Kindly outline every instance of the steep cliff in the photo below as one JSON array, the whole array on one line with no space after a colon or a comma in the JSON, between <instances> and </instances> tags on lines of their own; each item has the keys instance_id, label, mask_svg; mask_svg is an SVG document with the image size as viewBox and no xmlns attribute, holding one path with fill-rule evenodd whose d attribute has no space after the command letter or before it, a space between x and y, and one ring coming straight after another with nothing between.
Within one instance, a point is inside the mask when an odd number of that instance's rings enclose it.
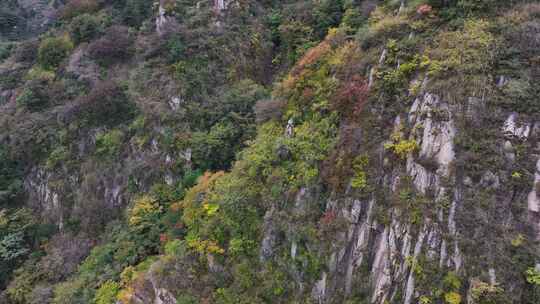
<instances>
[{"instance_id":1,"label":"steep cliff","mask_svg":"<svg viewBox=\"0 0 540 304\"><path fill-rule=\"evenodd\" d=\"M158 1L152 5L135 0L117 2L81 0L58 4L58 22L37 40L33 38L10 46L0 68L2 74L0 108L2 173L0 180L0 243L2 303L405 303L538 303L540 299L540 227L539 90L535 85L540 79L540 5L532 1L262 1Z\"/></svg>"}]
</instances>

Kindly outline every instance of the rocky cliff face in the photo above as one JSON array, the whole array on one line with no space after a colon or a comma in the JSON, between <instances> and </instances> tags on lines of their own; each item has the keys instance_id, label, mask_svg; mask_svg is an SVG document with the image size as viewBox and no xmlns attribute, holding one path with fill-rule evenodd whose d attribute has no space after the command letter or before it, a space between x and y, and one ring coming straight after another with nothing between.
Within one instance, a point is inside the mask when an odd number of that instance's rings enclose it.
<instances>
[{"instance_id":1,"label":"rocky cliff face","mask_svg":"<svg viewBox=\"0 0 540 304\"><path fill-rule=\"evenodd\" d=\"M526 286L516 278L524 276L515 267L525 255L531 269L539 267L536 245L538 238L538 202L536 184L540 175L536 166L536 154L539 136L536 113L518 113L511 107L502 106L499 99L504 98L493 91L505 90L511 78L494 75L486 86L491 92L486 95L461 95L450 88L442 90L432 81L429 76L410 80L410 86L416 86L416 92L403 95L393 102L401 103L397 112L388 109L393 105L383 104L386 92L380 90L381 75L390 62L393 71L400 71L400 59L390 59L393 46L384 49L367 76L372 92L381 94L368 108L364 121L375 120L376 128L341 120L340 139L352 133L361 134L359 141L344 149L358 145L355 154L365 153L370 158L370 191L360 193L352 181L343 190L326 192L319 184L300 188L293 199L264 208L258 259L262 265L283 263L295 289L290 291L294 298L306 298L315 303L341 303L346 299L357 299L358 303L455 303L511 303L530 296ZM313 241L303 234L301 226L314 224L319 230L326 220L340 222L330 237ZM316 256L322 263L316 280L309 279L306 273L311 266L305 255ZM368 138L376 136L375 131L387 138L374 143ZM312 216L320 206L324 206L321 220ZM289 122L284 133L294 137ZM147 302L159 303L158 299L146 298Z\"/></svg>"},{"instance_id":2,"label":"rocky cliff face","mask_svg":"<svg viewBox=\"0 0 540 304\"><path fill-rule=\"evenodd\" d=\"M382 175L376 175L380 191L405 197L403 179L408 179L409 190L417 193L416 201L407 200L407 204L424 204L419 214L412 214L400 207L389 206L386 198L373 195L359 199L350 189L334 198L318 202L318 189L301 189L296 197L293 212L301 214L319 204L324 204L327 212L331 211L344 220L344 229L332 237L332 251L320 254L326 266L315 283L303 286L299 277L299 295L310 289L310 297L317 303L333 303L341 296L349 296L362 291L369 295L369 303L416 303L418 298L432 296L426 289L431 282L426 281L427 272L460 274L461 280L468 286L462 301L476 304L478 288L503 287L515 294L522 293L521 287L510 279L509 267L512 263L502 261L505 253L491 250L504 250L500 246L509 247L496 231L486 231L482 225L505 225L508 229L520 231L532 242L539 236L536 192L525 187L512 193L500 192L511 173L503 171L495 173L488 169L483 172L480 179L475 181L469 176L466 164L459 166L462 151L456 151L455 142L456 134L462 131L456 127L456 119L478 120L484 115L470 108L451 106L437 95L427 92L414 99L408 111L394 120L393 132L400 132L406 122L414 131L409 136L418 143L418 152L407 156L401 165L390 165L382 142L378 149ZM298 249L297 239L280 238L276 222L281 220L277 210L273 209L266 212L261 245L260 261L269 261L276 253L276 248L288 243L290 258L294 260ZM497 130L500 139L496 153L510 163L516 160L508 154L510 141L530 140L538 136L531 126L535 124L512 125L516 113L500 113L501 117L509 117ZM169 296L159 296L170 293L151 280L154 289L153 296L138 301L141 303L178 303ZM476 210L469 204L476 203L479 192L498 193L491 205ZM539 174L534 164L529 169L536 183ZM472 218L482 219L486 222L469 222ZM512 204L517 214L510 212Z\"/></svg>"},{"instance_id":3,"label":"rocky cliff face","mask_svg":"<svg viewBox=\"0 0 540 304\"><path fill-rule=\"evenodd\" d=\"M84 227L90 228L97 221L107 221L102 212L109 215L109 220L115 217L122 208L126 207L133 195L133 191L149 191L151 186L158 183L172 185L178 181L173 166L177 161L185 161L180 155L172 155L161 150L154 138L152 146L142 150L135 146L124 154L122 162L113 164L108 161L104 163L88 162L79 167L63 168L52 168L45 166L37 166L31 169L25 177L24 186L30 206L38 210L44 220L57 226L59 230L63 230L65 220L73 217L82 219ZM91 136L94 142L89 144L95 145L95 137ZM98 214L94 213L101 208Z\"/></svg>"},{"instance_id":4,"label":"rocky cliff face","mask_svg":"<svg viewBox=\"0 0 540 304\"><path fill-rule=\"evenodd\" d=\"M421 304L537 303L540 299L540 208L539 109L540 7L537 3L489 1L352 1L304 1L300 3L250 3L243 1L159 1L152 8L131 0L124 5L98 2L79 19L104 27L72 46L54 70L45 69L26 44L29 59L14 55L3 61L0 72L24 83L1 82L0 122L8 130L0 133L0 141L14 151L18 162L6 180L22 179L14 200L40 216L39 229L53 225L51 235L30 237L40 254L27 255L28 248L8 242L27 229L1 223L20 222L10 200L0 215L0 259L12 254L19 268L7 279L0 303L134 303L138 304L233 303L385 303ZM61 3L49 3L31 22L48 27ZM60 37L79 36L58 26L48 33ZM278 74L271 96L265 90L272 73ZM41 95L60 97L42 105ZM115 49L115 42L127 37L124 48ZM37 2L18 2L24 11ZM31 141L41 142L35 149L28 147ZM72 32L78 23L69 20ZM124 55L103 59L111 53Z\"/></svg>"},{"instance_id":5,"label":"rocky cliff face","mask_svg":"<svg viewBox=\"0 0 540 304\"><path fill-rule=\"evenodd\" d=\"M429 93L425 93L414 100L407 115L396 117L394 129L400 132L402 120L407 121L417 133L410 135L419 143L418 156L407 155L405 168L387 169L388 175L378 177L382 181L378 186L390 192L399 192L404 169L414 190L423 196L430 195L425 203L430 205L429 215L422 214L417 220L422 223L411 223L399 208L388 209L388 223L379 223L373 214L377 206L385 203L374 197L362 201L354 198L344 198L351 206L340 210L349 223L349 229L344 236L345 246L334 252L329 274L325 273L313 291L314 296L322 303L328 302L337 290L328 290L328 286L343 290L346 294L351 294L355 276L369 276L370 285L371 303L393 302L399 293L404 303L411 303L412 299L421 296L416 289L419 259L423 256L423 263L431 263L443 271L447 269L457 272L463 269L463 257L458 243L459 233L456 225L463 198L463 191L456 186L450 187L449 182L455 183L455 171L451 172L451 165L456 160L453 143L456 130L449 106L436 95ZM434 117L434 109L446 119L441 121ZM359 270L363 263L369 265L367 269ZM424 165L419 164L423 159ZM384 151L382 145L380 151ZM343 204L333 204L339 206Z\"/></svg>"}]
</instances>

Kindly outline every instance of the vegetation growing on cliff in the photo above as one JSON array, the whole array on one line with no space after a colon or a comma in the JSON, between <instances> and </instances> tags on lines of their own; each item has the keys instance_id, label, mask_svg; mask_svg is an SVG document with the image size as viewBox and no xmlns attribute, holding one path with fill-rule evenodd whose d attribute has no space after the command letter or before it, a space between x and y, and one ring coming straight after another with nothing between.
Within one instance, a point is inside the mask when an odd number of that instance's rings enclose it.
<instances>
[{"instance_id":1,"label":"vegetation growing on cliff","mask_svg":"<svg viewBox=\"0 0 540 304\"><path fill-rule=\"evenodd\" d=\"M148 303L157 297L176 303L394 303L463 303L468 297L475 303L536 303L540 297L538 277L537 211L530 205L538 191L530 192L536 174L537 117L540 46L540 6L532 1L470 0L420 0L224 1L214 1L73 0L52 2L56 14L32 18L51 18L43 33L17 42L11 35L0 40L0 303ZM11 13L25 10L16 0L0 4L0 34L6 26L26 23L29 30L36 19ZM508 117L520 117L508 128Z\"/></svg>"}]
</instances>

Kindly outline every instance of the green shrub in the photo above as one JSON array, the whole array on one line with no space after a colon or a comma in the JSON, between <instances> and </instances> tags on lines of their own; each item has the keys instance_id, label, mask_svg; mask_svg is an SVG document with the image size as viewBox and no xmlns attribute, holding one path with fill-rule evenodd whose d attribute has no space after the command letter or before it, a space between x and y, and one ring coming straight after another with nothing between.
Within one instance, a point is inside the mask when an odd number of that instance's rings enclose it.
<instances>
[{"instance_id":1,"label":"green shrub","mask_svg":"<svg viewBox=\"0 0 540 304\"><path fill-rule=\"evenodd\" d=\"M444 277L443 282L446 288L450 290L459 290L461 287L461 281L459 277L453 272L450 272Z\"/></svg>"},{"instance_id":2,"label":"green shrub","mask_svg":"<svg viewBox=\"0 0 540 304\"><path fill-rule=\"evenodd\" d=\"M42 109L49 104L49 95L47 83L37 80L33 81L29 81L25 86L23 90L17 98L16 101L18 105L26 108L31 111L38 111Z\"/></svg>"},{"instance_id":3,"label":"green shrub","mask_svg":"<svg viewBox=\"0 0 540 304\"><path fill-rule=\"evenodd\" d=\"M176 300L177 300L177 304L198 304L199 302L195 297L188 295L181 295L179 296L178 296Z\"/></svg>"},{"instance_id":4,"label":"green shrub","mask_svg":"<svg viewBox=\"0 0 540 304\"><path fill-rule=\"evenodd\" d=\"M0 166L0 206L5 206L10 203L15 202L15 200L22 191L22 183L21 178L22 174L22 170L19 163L17 162L9 155L7 145L0 145L0 163L2 163L2 166Z\"/></svg>"},{"instance_id":5,"label":"green shrub","mask_svg":"<svg viewBox=\"0 0 540 304\"><path fill-rule=\"evenodd\" d=\"M268 25L270 29L270 35L272 42L277 46L280 42L280 36L279 27L282 21L282 14L277 10L272 10L268 15L265 20Z\"/></svg>"},{"instance_id":6,"label":"green shrub","mask_svg":"<svg viewBox=\"0 0 540 304\"><path fill-rule=\"evenodd\" d=\"M82 14L96 12L99 8L99 0L70 0L63 8L61 13L62 18L66 19L70 19L77 16Z\"/></svg>"},{"instance_id":7,"label":"green shrub","mask_svg":"<svg viewBox=\"0 0 540 304\"><path fill-rule=\"evenodd\" d=\"M248 295L239 294L237 290L233 290L232 288L218 288L214 294L216 304L257 304L262 302L252 299Z\"/></svg>"},{"instance_id":8,"label":"green shrub","mask_svg":"<svg viewBox=\"0 0 540 304\"><path fill-rule=\"evenodd\" d=\"M13 262L29 253L29 248L27 248L24 239L24 234L21 232L14 232L3 237L0 241L0 258L4 261L11 261Z\"/></svg>"},{"instance_id":9,"label":"green shrub","mask_svg":"<svg viewBox=\"0 0 540 304\"><path fill-rule=\"evenodd\" d=\"M163 209L156 200L148 196L144 196L135 200L134 204L132 208L128 210L128 222L131 228L135 231L143 231L152 228L158 221L163 212Z\"/></svg>"},{"instance_id":10,"label":"green shrub","mask_svg":"<svg viewBox=\"0 0 540 304\"><path fill-rule=\"evenodd\" d=\"M193 153L193 162L200 168L211 169L215 170L216 169L226 168L234 157L235 152L238 148L239 140L242 134L240 130L233 124L229 122L223 122L213 126L209 132L198 132L194 133L191 140Z\"/></svg>"},{"instance_id":11,"label":"green shrub","mask_svg":"<svg viewBox=\"0 0 540 304\"><path fill-rule=\"evenodd\" d=\"M459 0L457 4L458 9L465 15L467 16L485 14L491 12L503 3L509 1L493 0Z\"/></svg>"},{"instance_id":12,"label":"green shrub","mask_svg":"<svg viewBox=\"0 0 540 304\"><path fill-rule=\"evenodd\" d=\"M34 233L36 229L36 221L29 209L22 208L16 209L0 209L0 288L4 288L13 270L17 268L24 257L29 253L32 248L32 244ZM18 295L17 297L24 297L24 292L18 292L26 288L18 288L18 285L27 285L28 280L32 280L32 276L28 277L27 273L22 270L18 272L21 276L19 281L14 283L12 291Z\"/></svg>"},{"instance_id":13,"label":"green shrub","mask_svg":"<svg viewBox=\"0 0 540 304\"><path fill-rule=\"evenodd\" d=\"M1 43L0 46L0 62L1 62L6 59L10 56L14 47L14 45L10 43Z\"/></svg>"},{"instance_id":14,"label":"green shrub","mask_svg":"<svg viewBox=\"0 0 540 304\"><path fill-rule=\"evenodd\" d=\"M46 70L42 68L39 66L35 66L29 70L28 71L25 77L26 79L31 81L34 80L36 81L51 82L53 81L56 75L54 71Z\"/></svg>"},{"instance_id":15,"label":"green shrub","mask_svg":"<svg viewBox=\"0 0 540 304\"><path fill-rule=\"evenodd\" d=\"M49 169L53 169L59 164L67 159L69 155L69 151L63 146L58 146L60 147L55 148L49 155L46 162L46 167Z\"/></svg>"},{"instance_id":16,"label":"green shrub","mask_svg":"<svg viewBox=\"0 0 540 304\"><path fill-rule=\"evenodd\" d=\"M392 142L384 144L384 148L393 152L397 156L402 159L406 159L409 154L414 152L418 150L419 146L416 140L412 139L406 140L408 139L403 138L403 133L399 131L392 134Z\"/></svg>"},{"instance_id":17,"label":"green shrub","mask_svg":"<svg viewBox=\"0 0 540 304\"><path fill-rule=\"evenodd\" d=\"M87 298L83 300L79 299L83 296L79 293L83 287L84 282L81 280L72 280L63 282L55 286L54 291L54 296L51 304L61 304L84 303L90 303L93 298Z\"/></svg>"},{"instance_id":18,"label":"green shrub","mask_svg":"<svg viewBox=\"0 0 540 304\"><path fill-rule=\"evenodd\" d=\"M112 130L105 133L99 134L96 138L96 154L102 157L112 157L116 156L119 152L122 144L123 137L124 135L122 131L118 130Z\"/></svg>"},{"instance_id":19,"label":"green shrub","mask_svg":"<svg viewBox=\"0 0 540 304\"><path fill-rule=\"evenodd\" d=\"M70 36L74 43L78 44L82 42L87 42L91 40L97 36L100 32L100 20L96 16L88 14L82 14L82 15L75 17L72 21L70 25Z\"/></svg>"},{"instance_id":20,"label":"green shrub","mask_svg":"<svg viewBox=\"0 0 540 304\"><path fill-rule=\"evenodd\" d=\"M526 279L528 283L536 286L540 286L540 271L534 268L535 267L531 267L527 269L525 275L526 275Z\"/></svg>"},{"instance_id":21,"label":"green shrub","mask_svg":"<svg viewBox=\"0 0 540 304\"><path fill-rule=\"evenodd\" d=\"M444 294L444 299L446 304L460 304L462 300L461 296L459 293L455 292L449 292Z\"/></svg>"},{"instance_id":22,"label":"green shrub","mask_svg":"<svg viewBox=\"0 0 540 304\"><path fill-rule=\"evenodd\" d=\"M112 126L133 118L136 113L135 105L129 100L125 93L123 88L112 82L102 83L97 84L95 88L87 95L80 97L74 107L67 115L67 120L72 121L81 118L87 125L103 125Z\"/></svg>"},{"instance_id":23,"label":"green shrub","mask_svg":"<svg viewBox=\"0 0 540 304\"><path fill-rule=\"evenodd\" d=\"M280 39L287 55L287 63L291 64L296 62L308 49L315 45L313 29L304 23L300 21L291 21L282 23L279 27Z\"/></svg>"},{"instance_id":24,"label":"green shrub","mask_svg":"<svg viewBox=\"0 0 540 304\"><path fill-rule=\"evenodd\" d=\"M10 300L16 303L26 303L29 295L36 282L37 277L36 272L37 269L28 269L24 266L14 271L14 277L11 281L7 289L6 288L6 293Z\"/></svg>"},{"instance_id":25,"label":"green shrub","mask_svg":"<svg viewBox=\"0 0 540 304\"><path fill-rule=\"evenodd\" d=\"M539 303L540 299L540 281L537 277L537 281L536 283L532 282L529 282L529 278L527 278L528 282L532 285L526 286L528 287L524 299L527 299L528 301L523 303L531 303L531 304L535 303ZM486 302L486 304L497 303L508 303L509 301L504 302L500 301L502 302ZM497 294L498 295L501 293ZM480 303L483 304L485 303Z\"/></svg>"},{"instance_id":26,"label":"green shrub","mask_svg":"<svg viewBox=\"0 0 540 304\"><path fill-rule=\"evenodd\" d=\"M45 69L53 70L57 68L60 64L70 53L73 48L73 45L69 38L65 37L51 37L43 40L40 44L38 51L38 60L41 66Z\"/></svg>"},{"instance_id":27,"label":"green shrub","mask_svg":"<svg viewBox=\"0 0 540 304\"><path fill-rule=\"evenodd\" d=\"M504 293L504 289L497 284L491 284L487 283L477 280L473 280L471 286L471 290L470 294L474 304L496 304L511 303L511 301L506 297ZM533 299L529 299L533 301Z\"/></svg>"},{"instance_id":28,"label":"green shrub","mask_svg":"<svg viewBox=\"0 0 540 304\"><path fill-rule=\"evenodd\" d=\"M503 94L500 99L501 106L505 106L512 109L514 111L521 111L525 112L534 111L538 110L538 101L534 98L535 92L535 86L531 86L529 79L519 78L511 79L500 89Z\"/></svg>"},{"instance_id":29,"label":"green shrub","mask_svg":"<svg viewBox=\"0 0 540 304\"><path fill-rule=\"evenodd\" d=\"M371 15L369 20L371 25L369 30L381 40L384 40L384 38L398 38L407 32L409 24L407 18L405 14L398 14L397 16L392 13L387 11L383 8L379 6Z\"/></svg>"},{"instance_id":30,"label":"green shrub","mask_svg":"<svg viewBox=\"0 0 540 304\"><path fill-rule=\"evenodd\" d=\"M351 181L351 187L361 190L365 189L368 185L367 182L367 178L366 167L368 166L369 160L366 155L362 155L355 158L353 162L353 166L354 174L353 178Z\"/></svg>"},{"instance_id":31,"label":"green shrub","mask_svg":"<svg viewBox=\"0 0 540 304\"><path fill-rule=\"evenodd\" d=\"M369 24L365 24L358 28L358 29L355 35L355 38L363 49L367 49L373 45L376 41L376 37L375 33L371 30Z\"/></svg>"},{"instance_id":32,"label":"green shrub","mask_svg":"<svg viewBox=\"0 0 540 304\"><path fill-rule=\"evenodd\" d=\"M167 242L165 246L165 254L168 255L178 257L183 257L186 253L186 249L185 242L183 241L177 240L174 240Z\"/></svg>"},{"instance_id":33,"label":"green shrub","mask_svg":"<svg viewBox=\"0 0 540 304\"><path fill-rule=\"evenodd\" d=\"M120 286L117 282L111 281L110 280L105 282L101 285L97 291L94 299L94 303L97 304L112 304L116 303L116 297L118 293L120 290Z\"/></svg>"},{"instance_id":34,"label":"green shrub","mask_svg":"<svg viewBox=\"0 0 540 304\"><path fill-rule=\"evenodd\" d=\"M315 18L315 32L318 37L322 39L326 35L328 30L333 27L337 27L340 23L341 19L343 15L343 0L322 0L318 1L313 14Z\"/></svg>"},{"instance_id":35,"label":"green shrub","mask_svg":"<svg viewBox=\"0 0 540 304\"><path fill-rule=\"evenodd\" d=\"M123 13L123 17L126 24L133 27L139 27L143 21L152 15L152 2L145 0L126 0Z\"/></svg>"},{"instance_id":36,"label":"green shrub","mask_svg":"<svg viewBox=\"0 0 540 304\"><path fill-rule=\"evenodd\" d=\"M169 61L173 63L181 60L185 58L185 53L187 48L185 43L179 35L172 35L167 41L166 46L168 53L167 51Z\"/></svg>"},{"instance_id":37,"label":"green shrub","mask_svg":"<svg viewBox=\"0 0 540 304\"><path fill-rule=\"evenodd\" d=\"M486 71L492 58L492 48L495 42L495 38L489 31L490 23L484 20L467 20L462 31L446 32L439 34L437 48L432 49L430 59L439 60L445 71L451 72L477 73Z\"/></svg>"},{"instance_id":38,"label":"green shrub","mask_svg":"<svg viewBox=\"0 0 540 304\"><path fill-rule=\"evenodd\" d=\"M207 95L211 88L209 87L211 76L209 73L208 62L206 59L200 58L191 58L188 60L182 60L173 64L174 76L184 84L184 95L187 97L201 96Z\"/></svg>"},{"instance_id":39,"label":"green shrub","mask_svg":"<svg viewBox=\"0 0 540 304\"><path fill-rule=\"evenodd\" d=\"M392 149L396 155L403 159L410 153L414 152L418 149L418 145L416 141L414 140L400 140L399 142L389 145L385 145L385 148L390 149Z\"/></svg>"},{"instance_id":40,"label":"green shrub","mask_svg":"<svg viewBox=\"0 0 540 304\"><path fill-rule=\"evenodd\" d=\"M356 9L350 8L345 11L345 12L343 16L343 24L350 27L351 28L355 29L359 28L366 20L362 14Z\"/></svg>"}]
</instances>

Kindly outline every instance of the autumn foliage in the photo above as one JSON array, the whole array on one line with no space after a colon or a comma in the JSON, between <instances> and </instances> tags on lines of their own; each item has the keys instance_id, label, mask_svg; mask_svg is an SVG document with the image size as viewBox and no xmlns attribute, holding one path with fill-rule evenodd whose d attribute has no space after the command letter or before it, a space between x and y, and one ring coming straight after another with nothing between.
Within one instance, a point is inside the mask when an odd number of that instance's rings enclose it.
<instances>
[{"instance_id":1,"label":"autumn foliage","mask_svg":"<svg viewBox=\"0 0 540 304\"><path fill-rule=\"evenodd\" d=\"M193 225L202 218L203 215L208 213L203 206L208 204L206 195L212 190L217 180L223 176L226 172L220 171L215 173L207 172L199 178L197 185L190 189L187 193L183 201L178 203L173 204L173 208L183 210L183 222L188 225Z\"/></svg>"},{"instance_id":2,"label":"autumn foliage","mask_svg":"<svg viewBox=\"0 0 540 304\"><path fill-rule=\"evenodd\" d=\"M321 176L326 186L336 192L342 193L345 192L348 184L348 177L354 176L353 163L355 156L359 153L362 146L362 130L358 122L350 121L341 127L337 145L328 158L324 160L321 169Z\"/></svg>"},{"instance_id":3,"label":"autumn foliage","mask_svg":"<svg viewBox=\"0 0 540 304\"><path fill-rule=\"evenodd\" d=\"M291 73L294 75L298 75L304 68L313 64L319 60L323 56L328 53L332 49L330 44L328 41L324 41L307 51L305 55L301 58L297 64L293 69Z\"/></svg>"},{"instance_id":4,"label":"autumn foliage","mask_svg":"<svg viewBox=\"0 0 540 304\"><path fill-rule=\"evenodd\" d=\"M336 218L336 214L335 211L331 210L326 210L320 220L321 224L326 226L330 225L334 222Z\"/></svg>"},{"instance_id":5,"label":"autumn foliage","mask_svg":"<svg viewBox=\"0 0 540 304\"><path fill-rule=\"evenodd\" d=\"M432 7L430 5L426 4L421 4L417 9L417 13L420 15L427 15L431 13L432 11Z\"/></svg>"},{"instance_id":6,"label":"autumn foliage","mask_svg":"<svg viewBox=\"0 0 540 304\"><path fill-rule=\"evenodd\" d=\"M367 101L369 94L369 85L367 81L362 77L358 75L355 75L348 81L343 84L339 89L334 99L332 104L334 109L338 111L344 115L356 115L360 113L363 109Z\"/></svg>"}]
</instances>

